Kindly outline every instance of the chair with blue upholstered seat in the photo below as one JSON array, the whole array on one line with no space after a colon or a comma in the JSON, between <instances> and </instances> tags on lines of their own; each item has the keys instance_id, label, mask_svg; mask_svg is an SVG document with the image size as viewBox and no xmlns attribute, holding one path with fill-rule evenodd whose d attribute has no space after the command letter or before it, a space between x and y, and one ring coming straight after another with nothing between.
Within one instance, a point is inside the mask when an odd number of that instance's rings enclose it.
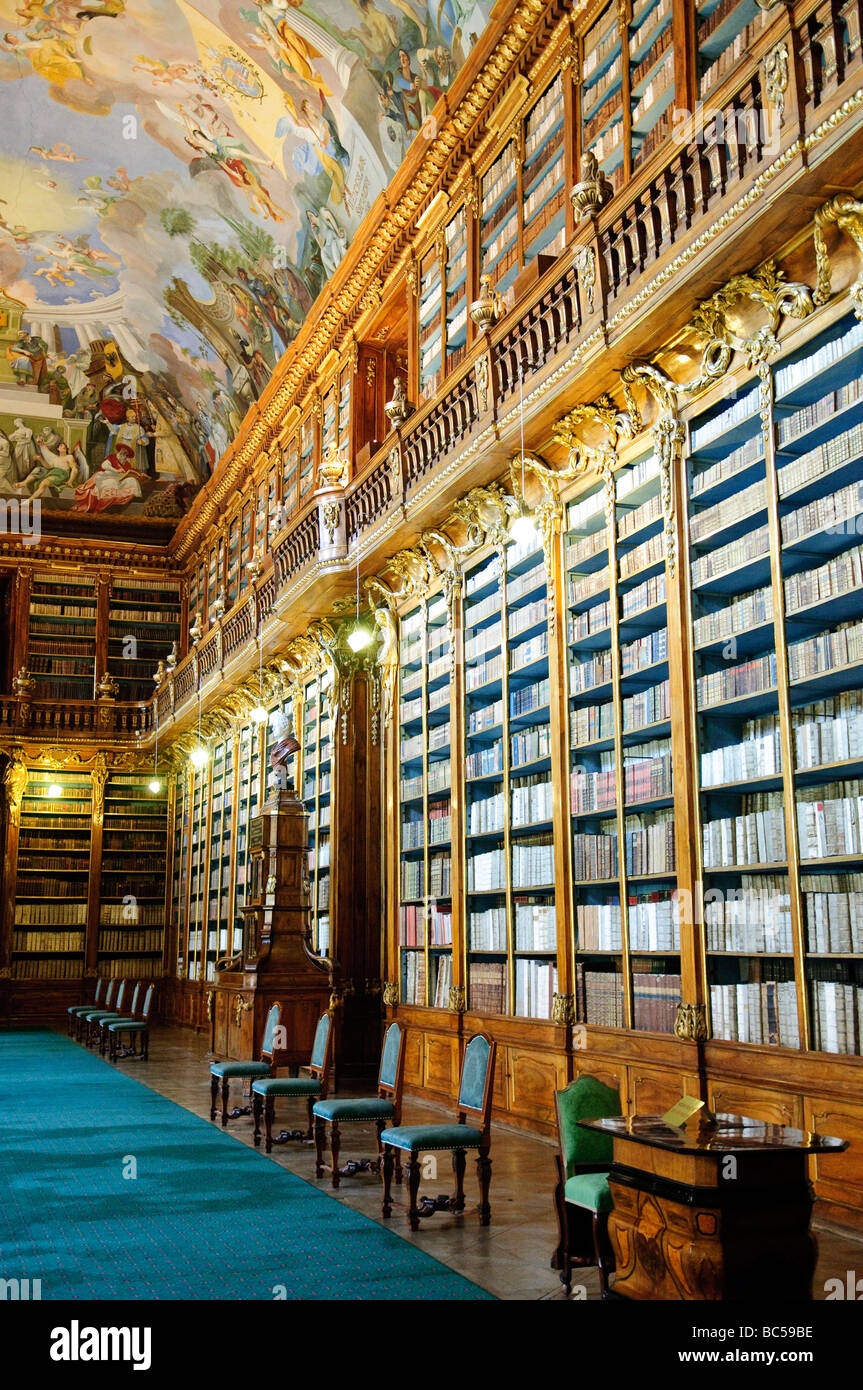
<instances>
[{"instance_id":1,"label":"chair with blue upholstered seat","mask_svg":"<svg viewBox=\"0 0 863 1390\"><path fill-rule=\"evenodd\" d=\"M77 1033L77 1022L80 1015L99 1008L103 989L106 983L104 976L96 979L94 997L89 1003L72 1005L67 1008L68 1024L68 1032L70 1037Z\"/></svg>"},{"instance_id":2,"label":"chair with blue upholstered seat","mask_svg":"<svg viewBox=\"0 0 863 1390\"><path fill-rule=\"evenodd\" d=\"M136 981L128 1011L123 1010L123 998L118 994L117 1010L106 1013L94 1022L94 1034L98 1041L98 1051L101 1056L105 1055L109 1035L107 1030L108 1024L115 1020L124 1018L128 1012L131 1016L136 1016L141 989L140 983Z\"/></svg>"},{"instance_id":3,"label":"chair with blue upholstered seat","mask_svg":"<svg viewBox=\"0 0 863 1390\"><path fill-rule=\"evenodd\" d=\"M566 1290L571 1291L572 1267L597 1265L603 1295L607 1290L608 1274L613 1267L613 1255L608 1237L608 1216L613 1206L608 1181L613 1145L611 1136L579 1127L582 1120L621 1115L619 1092L592 1076L581 1075L563 1090L555 1093L555 1101L560 1151L556 1158L558 1180L554 1195L561 1239L551 1261L552 1268L558 1269Z\"/></svg>"},{"instance_id":4,"label":"chair with blue upholstered seat","mask_svg":"<svg viewBox=\"0 0 863 1390\"><path fill-rule=\"evenodd\" d=\"M331 1181L333 1188L338 1188L341 1176L353 1176L356 1172L379 1170L382 1158L381 1136L386 1124L400 1125L405 1051L405 1033L400 1024L393 1021L386 1030L381 1057L376 1098L319 1099L313 1106L316 1150L316 1177L321 1178L324 1172L323 1160L326 1126L330 1125ZM340 1126L343 1122L372 1121L377 1129L377 1160L350 1160L344 1169L339 1169ZM397 1181L402 1180L400 1163L397 1170Z\"/></svg>"},{"instance_id":5,"label":"chair with blue upholstered seat","mask_svg":"<svg viewBox=\"0 0 863 1390\"><path fill-rule=\"evenodd\" d=\"M419 1230L419 1218L438 1210L448 1210L459 1215L464 1209L464 1175L467 1149L476 1150L480 1192L479 1215L481 1225L486 1226L490 1223L489 1190L491 1173L490 1148L490 1120L496 1044L487 1034L475 1034L466 1044L462 1066L457 1104L457 1123L401 1126L385 1130L381 1137L383 1146L383 1187L382 1214L387 1219L391 1213L391 1184L396 1150L407 1154L406 1172L409 1198L408 1221L412 1231ZM421 1206L417 1202L421 1171L420 1154L437 1150L452 1151L457 1190L454 1196L425 1199ZM467 1125L467 1116L476 1117L477 1127Z\"/></svg>"},{"instance_id":6,"label":"chair with blue upholstered seat","mask_svg":"<svg viewBox=\"0 0 863 1390\"><path fill-rule=\"evenodd\" d=\"M229 1118L249 1114L251 1107L238 1107L229 1114L228 1105L230 1083L232 1079L251 1080L272 1075L275 1037L280 1021L280 1003L274 1003L268 1012L263 1034L260 1060L213 1062L210 1067L211 1079L211 1097L210 1120L215 1121L219 1089L221 1085L222 1112L221 1123L223 1128L227 1126Z\"/></svg>"},{"instance_id":7,"label":"chair with blue upholstered seat","mask_svg":"<svg viewBox=\"0 0 863 1390\"><path fill-rule=\"evenodd\" d=\"M127 985L126 979L119 982L113 1006L110 996L110 990L106 994L105 1007L95 1010L91 1010L80 1016L79 1021L82 1034L81 1039L89 1048L97 1039L98 1025L101 1020L108 1016L117 1016L118 1009L122 1014Z\"/></svg>"},{"instance_id":8,"label":"chair with blue upholstered seat","mask_svg":"<svg viewBox=\"0 0 863 1390\"><path fill-rule=\"evenodd\" d=\"M83 1041L85 1022L87 1015L102 1008L112 1008L118 982L113 978L108 981L103 1001L84 1006L75 1006L76 1012L73 1018L75 1040L79 1042Z\"/></svg>"},{"instance_id":9,"label":"chair with blue upholstered seat","mask_svg":"<svg viewBox=\"0 0 863 1390\"><path fill-rule=\"evenodd\" d=\"M330 1013L324 1013L317 1022L307 1077L261 1078L254 1080L252 1086L252 1102L254 1121L254 1144L260 1145L261 1117L263 1112L266 1136L265 1151L269 1154L274 1143L279 1144L294 1140L311 1141L313 1133L313 1120L312 1111L315 1101L327 1098L333 1046L333 1023ZM308 1130L284 1130L276 1137L272 1133L275 1100L279 1097L306 1098L308 1108Z\"/></svg>"},{"instance_id":10,"label":"chair with blue upholstered seat","mask_svg":"<svg viewBox=\"0 0 863 1390\"><path fill-rule=\"evenodd\" d=\"M148 986L141 1011L137 1012L134 998L130 1017L108 1020L107 1027L110 1060L116 1064L118 1057L134 1057L146 1062L149 1057L149 1022L154 997L155 987L152 983ZM123 1038L128 1038L128 1046L122 1047ZM140 1047L136 1047L135 1038L140 1039Z\"/></svg>"}]
</instances>

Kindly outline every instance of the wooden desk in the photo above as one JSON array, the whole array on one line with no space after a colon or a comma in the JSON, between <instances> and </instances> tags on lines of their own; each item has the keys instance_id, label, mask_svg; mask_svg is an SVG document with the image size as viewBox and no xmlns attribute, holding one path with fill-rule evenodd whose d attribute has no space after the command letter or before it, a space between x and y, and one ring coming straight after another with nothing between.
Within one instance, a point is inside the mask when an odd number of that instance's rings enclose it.
<instances>
[{"instance_id":1,"label":"wooden desk","mask_svg":"<svg viewBox=\"0 0 863 1390\"><path fill-rule=\"evenodd\" d=\"M649 1300L811 1299L817 1245L809 1230L813 1194L807 1175L807 1154L845 1150L848 1142L733 1115L718 1115L714 1125L694 1119L685 1130L669 1127L657 1115L584 1120L581 1125L613 1136L613 1162L609 1180L614 1207L609 1219L609 1234L617 1262L612 1297Z\"/></svg>"}]
</instances>

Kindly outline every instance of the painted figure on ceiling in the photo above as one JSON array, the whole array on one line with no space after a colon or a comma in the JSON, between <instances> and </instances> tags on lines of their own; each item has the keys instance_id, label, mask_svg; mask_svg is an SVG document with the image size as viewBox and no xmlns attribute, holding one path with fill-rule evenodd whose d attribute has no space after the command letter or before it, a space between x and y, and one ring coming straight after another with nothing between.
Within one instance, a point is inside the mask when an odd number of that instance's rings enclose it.
<instances>
[{"instance_id":1,"label":"painted figure on ceiling","mask_svg":"<svg viewBox=\"0 0 863 1390\"><path fill-rule=\"evenodd\" d=\"M6 353L18 386L38 386L41 380L47 365L47 345L42 338L22 329L16 342L7 346Z\"/></svg>"},{"instance_id":2,"label":"painted figure on ceiling","mask_svg":"<svg viewBox=\"0 0 863 1390\"><path fill-rule=\"evenodd\" d=\"M141 485L134 466L134 451L129 445L120 443L113 453L106 455L98 470L93 473L87 481L76 487L72 511L98 512L113 506L123 505L142 496Z\"/></svg>"}]
</instances>

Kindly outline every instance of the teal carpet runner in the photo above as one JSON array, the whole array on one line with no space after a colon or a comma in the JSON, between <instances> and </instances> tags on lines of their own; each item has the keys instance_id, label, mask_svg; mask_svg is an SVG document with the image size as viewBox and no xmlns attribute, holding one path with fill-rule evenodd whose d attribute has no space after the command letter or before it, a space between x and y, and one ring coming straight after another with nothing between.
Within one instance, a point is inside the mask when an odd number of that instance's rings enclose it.
<instances>
[{"instance_id":1,"label":"teal carpet runner","mask_svg":"<svg viewBox=\"0 0 863 1390\"><path fill-rule=\"evenodd\" d=\"M0 1033L0 1244L3 1278L41 1279L41 1299L345 1299L466 1300L492 1297L411 1244L57 1034L35 1031ZM202 1067L201 1091L208 1089L207 1069Z\"/></svg>"}]
</instances>

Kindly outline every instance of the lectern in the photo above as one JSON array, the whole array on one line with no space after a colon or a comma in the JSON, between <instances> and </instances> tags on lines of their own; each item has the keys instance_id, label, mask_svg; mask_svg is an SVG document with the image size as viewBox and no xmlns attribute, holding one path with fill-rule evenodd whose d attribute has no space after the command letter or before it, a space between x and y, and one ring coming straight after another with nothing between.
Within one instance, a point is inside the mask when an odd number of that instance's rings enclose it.
<instances>
[{"instance_id":1,"label":"lectern","mask_svg":"<svg viewBox=\"0 0 863 1390\"><path fill-rule=\"evenodd\" d=\"M807 1154L842 1151L848 1144L843 1140L727 1114L679 1128L654 1115L583 1120L581 1125L613 1136L613 1162L608 1181L614 1205L608 1229L617 1264L611 1296L639 1300L810 1300L817 1248L809 1227L813 1196L807 1173Z\"/></svg>"},{"instance_id":2,"label":"lectern","mask_svg":"<svg viewBox=\"0 0 863 1390\"><path fill-rule=\"evenodd\" d=\"M219 970L213 990L213 1051L221 1058L240 1060L258 1057L266 1015L274 1002L280 1002L283 1033L274 1060L275 1067L293 1070L308 1063L318 1018L327 1009L334 984L334 963L315 954L311 947L308 874L307 870L308 832L307 813L292 787L273 787L260 815L249 822L250 879L244 907L243 949Z\"/></svg>"}]
</instances>

